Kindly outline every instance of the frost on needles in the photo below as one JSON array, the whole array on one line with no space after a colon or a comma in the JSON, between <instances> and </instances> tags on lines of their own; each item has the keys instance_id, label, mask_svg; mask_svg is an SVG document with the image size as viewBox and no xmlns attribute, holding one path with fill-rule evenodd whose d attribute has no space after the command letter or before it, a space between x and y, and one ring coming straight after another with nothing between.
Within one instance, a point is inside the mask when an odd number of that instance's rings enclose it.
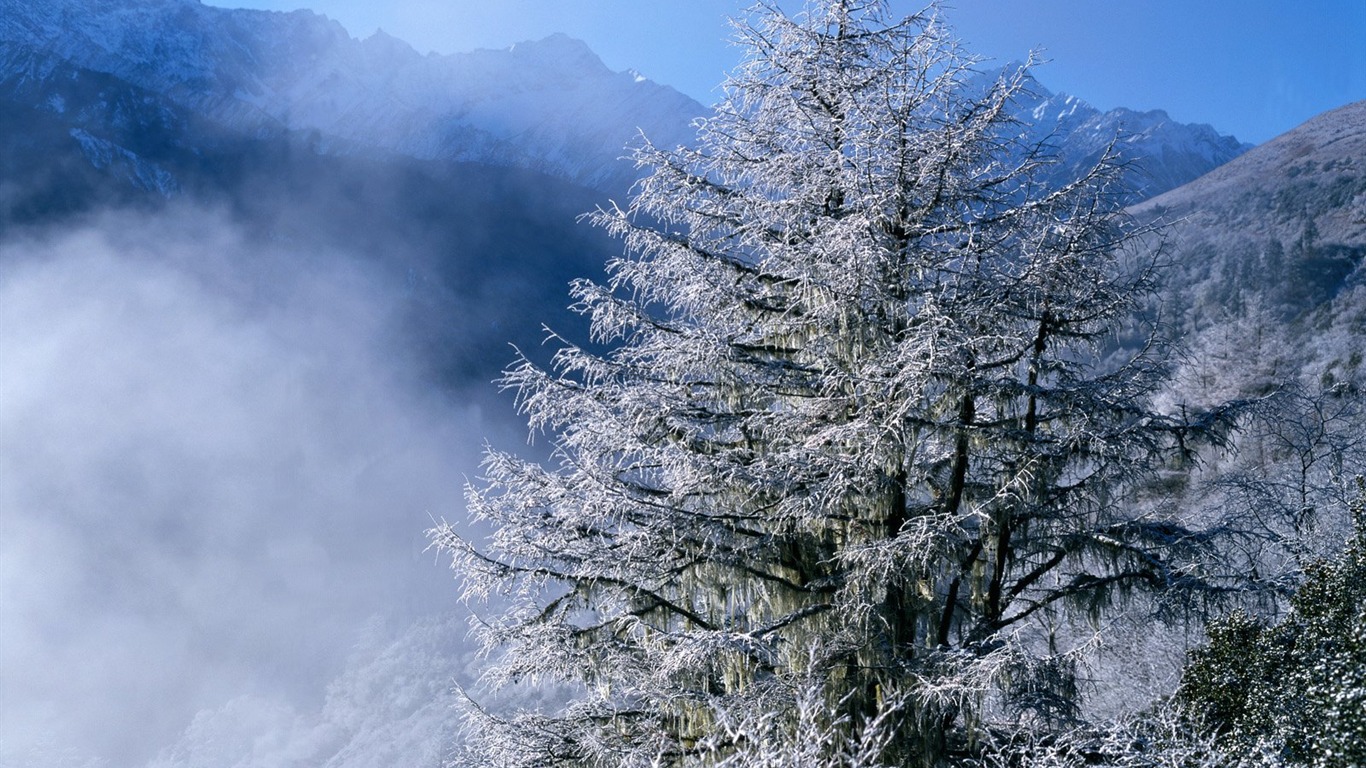
<instances>
[{"instance_id":1,"label":"frost on needles","mask_svg":"<svg viewBox=\"0 0 1366 768\"><path fill-rule=\"evenodd\" d=\"M592 346L564 339L548 371L523 360L504 375L532 426L550 436L555 458L544 465L492 450L468 505L494 531L486 542L463 539L448 525L431 534L453 557L468 599L489 602L480 632L492 658L491 680L555 684L570 692L565 706L508 715L470 706L468 761L494 766L932 766L970 757L1003 728L1068 723L1077 715L1077 666L1086 635L1065 632L1140 594L1173 609L1202 605L1237 587L1211 533L1191 530L1159 503L1162 484L1204 442L1223 440L1236 408L1169 414L1155 411L1152 396L1169 372L1156 341L1117 358L1111 341L1145 309L1154 289L1151 236L1122 213L1121 163L1112 152L1064 187L1043 183L1052 166L1048 148L1027 142L1009 107L1028 82L1025 67L984 85L935 10L897 21L881 3L821 0L793 19L764 4L736 29L748 53L692 148L643 147L636 156L647 174L628 209L599 210L589 218L626 244L606 284L576 283L577 307L592 320Z\"/></svg>"}]
</instances>

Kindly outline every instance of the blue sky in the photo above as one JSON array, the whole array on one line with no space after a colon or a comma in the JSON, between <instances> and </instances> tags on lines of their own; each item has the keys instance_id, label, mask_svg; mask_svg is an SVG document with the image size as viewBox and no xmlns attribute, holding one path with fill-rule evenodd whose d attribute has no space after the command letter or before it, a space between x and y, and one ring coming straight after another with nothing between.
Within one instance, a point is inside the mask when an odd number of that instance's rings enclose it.
<instances>
[{"instance_id":1,"label":"blue sky","mask_svg":"<svg viewBox=\"0 0 1366 768\"><path fill-rule=\"evenodd\" d=\"M971 51L1002 63L1024 57L1032 48L1042 48L1050 62L1036 74L1044 86L1081 97L1099 108L1166 109L1176 120L1210 124L1245 141L1261 143L1323 111L1366 97L1366 0L1031 0L950 0L947 16ZM287 0L208 0L211 4L289 10L305 6L339 20L354 36L366 37L378 27L424 51L451 52L500 47L561 31L586 41L613 70L633 69L709 104L715 100L715 87L741 54L728 41L727 17L742 11L745 0ZM892 0L893 11L909 13L924 6L920 0ZM801 0L794 0L783 7L800 8Z\"/></svg>"}]
</instances>

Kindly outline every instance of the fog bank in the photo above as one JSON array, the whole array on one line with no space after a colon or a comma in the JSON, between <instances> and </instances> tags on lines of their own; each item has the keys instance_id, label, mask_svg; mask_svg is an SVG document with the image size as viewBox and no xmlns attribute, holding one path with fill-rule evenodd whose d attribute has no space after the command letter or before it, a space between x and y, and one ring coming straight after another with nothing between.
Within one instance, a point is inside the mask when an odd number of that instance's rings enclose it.
<instances>
[{"instance_id":1,"label":"fog bank","mask_svg":"<svg viewBox=\"0 0 1366 768\"><path fill-rule=\"evenodd\" d=\"M463 475L476 472L480 444L499 429L477 406L421 380L401 322L405 298L403 283L334 253L301 254L244 240L224 218L202 211L183 210L151 218L109 214L81 227L0 242L0 692L0 764L77 765L97 757L117 766L145 763L179 739L200 711L220 711L232 701L272 702L254 713L323 707L325 684L338 676L375 620L403 628L419 616L454 611L456 587L429 551L422 533L435 517L460 518Z\"/></svg>"}]
</instances>

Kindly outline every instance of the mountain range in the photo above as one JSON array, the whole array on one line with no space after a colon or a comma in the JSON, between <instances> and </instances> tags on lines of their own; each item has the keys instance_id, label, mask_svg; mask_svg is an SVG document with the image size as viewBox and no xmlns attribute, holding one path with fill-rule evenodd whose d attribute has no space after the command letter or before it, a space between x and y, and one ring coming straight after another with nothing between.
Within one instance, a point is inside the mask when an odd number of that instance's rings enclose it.
<instances>
[{"instance_id":1,"label":"mountain range","mask_svg":"<svg viewBox=\"0 0 1366 768\"><path fill-rule=\"evenodd\" d=\"M1140 111L1118 108L1103 112L1074 96L1051 92L1034 78L1029 77L1024 95L1017 100L1016 109L1030 142L1052 146L1060 159L1048 180L1056 184L1076 178L1114 146L1121 158L1130 163L1124 178L1131 200L1139 201L1178 187L1239 156L1252 147L1205 124L1185 124L1175 121L1163 110Z\"/></svg>"},{"instance_id":2,"label":"mountain range","mask_svg":"<svg viewBox=\"0 0 1366 768\"><path fill-rule=\"evenodd\" d=\"M575 219L610 197L624 199L638 172L625 156L646 137L658 145L687 144L705 107L675 90L629 72L613 72L582 42L560 35L499 50L425 56L382 31L359 41L327 17L305 10L288 13L217 8L192 0L0 0L0 159L7 171L0 183L0 224L37 224L111 206L155 209L174 199L224 207L262 239L363 252L418 285L414 324L429 345L438 375L489 380L507 360L506 342L534 350L541 337L540 323L573 328L579 319L563 309L565 283L572 277L597 274L617 247ZM1035 138L1054 142L1060 158L1053 172L1061 179L1095 160L1118 131L1134 167L1129 180L1137 200L1199 176L1246 150L1244 145L1205 126L1178 124L1159 112L1102 111L1033 82L1018 111ZM492 303L476 328L442 321L457 303L481 300L495 294L518 299ZM529 306L540 307L534 322L520 318Z\"/></svg>"},{"instance_id":3,"label":"mountain range","mask_svg":"<svg viewBox=\"0 0 1366 768\"><path fill-rule=\"evenodd\" d=\"M289 139L315 152L332 155L383 153L426 161L471 162L538 171L581 185L620 195L636 173L621 157L644 136L662 147L691 142L692 122L708 110L687 96L633 73L610 71L585 44L560 34L500 50L426 56L381 31L364 40L352 39L338 23L308 10L289 13L214 8L192 0L47 0L1 0L0 5L0 98L19 125L6 125L2 138L7 151L47 129L50 151L78 152L89 164L140 189L167 195L194 184L195 160L226 141ZM1247 146L1206 126L1177 123L1161 112L1099 111L1074 97L1051 93L1036 81L1017 109L1037 138L1051 137L1063 155L1057 173L1066 174L1096 158L1118 132L1126 155L1137 164L1136 193L1145 198L1189 181L1247 150Z\"/></svg>"},{"instance_id":4,"label":"mountain range","mask_svg":"<svg viewBox=\"0 0 1366 768\"><path fill-rule=\"evenodd\" d=\"M689 121L703 112L701 106L676 91L629 73L612 73L583 43L561 35L499 51L482 51L446 56L423 56L403 42L380 32L364 40L352 39L339 23L306 10L289 13L220 9L189 0L119 0L97 3L66 0L38 3L8 0L0 6L3 71L21 83L71 76L71 70L108 75L147 97L238 134L257 138L293 132L305 133L318 151L340 153L375 149L425 160L489 162L547 171L579 183L603 185L626 177L612 162L642 130L661 142L687 141Z\"/></svg>"}]
</instances>

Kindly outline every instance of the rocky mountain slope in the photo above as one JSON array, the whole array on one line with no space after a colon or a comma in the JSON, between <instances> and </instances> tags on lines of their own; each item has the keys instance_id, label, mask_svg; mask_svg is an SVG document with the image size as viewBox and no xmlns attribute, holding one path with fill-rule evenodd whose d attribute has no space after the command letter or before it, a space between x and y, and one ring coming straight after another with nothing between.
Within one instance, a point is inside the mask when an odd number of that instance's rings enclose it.
<instances>
[{"instance_id":1,"label":"rocky mountain slope","mask_svg":"<svg viewBox=\"0 0 1366 768\"><path fill-rule=\"evenodd\" d=\"M1148 200L1133 209L1136 214L1157 214L1180 221L1179 228L1186 239L1237 236L1246 241L1259 242L1279 241L1284 248L1305 237L1325 248L1351 250L1366 247L1366 101L1359 101L1321 115L1188 184Z\"/></svg>"}]
</instances>

